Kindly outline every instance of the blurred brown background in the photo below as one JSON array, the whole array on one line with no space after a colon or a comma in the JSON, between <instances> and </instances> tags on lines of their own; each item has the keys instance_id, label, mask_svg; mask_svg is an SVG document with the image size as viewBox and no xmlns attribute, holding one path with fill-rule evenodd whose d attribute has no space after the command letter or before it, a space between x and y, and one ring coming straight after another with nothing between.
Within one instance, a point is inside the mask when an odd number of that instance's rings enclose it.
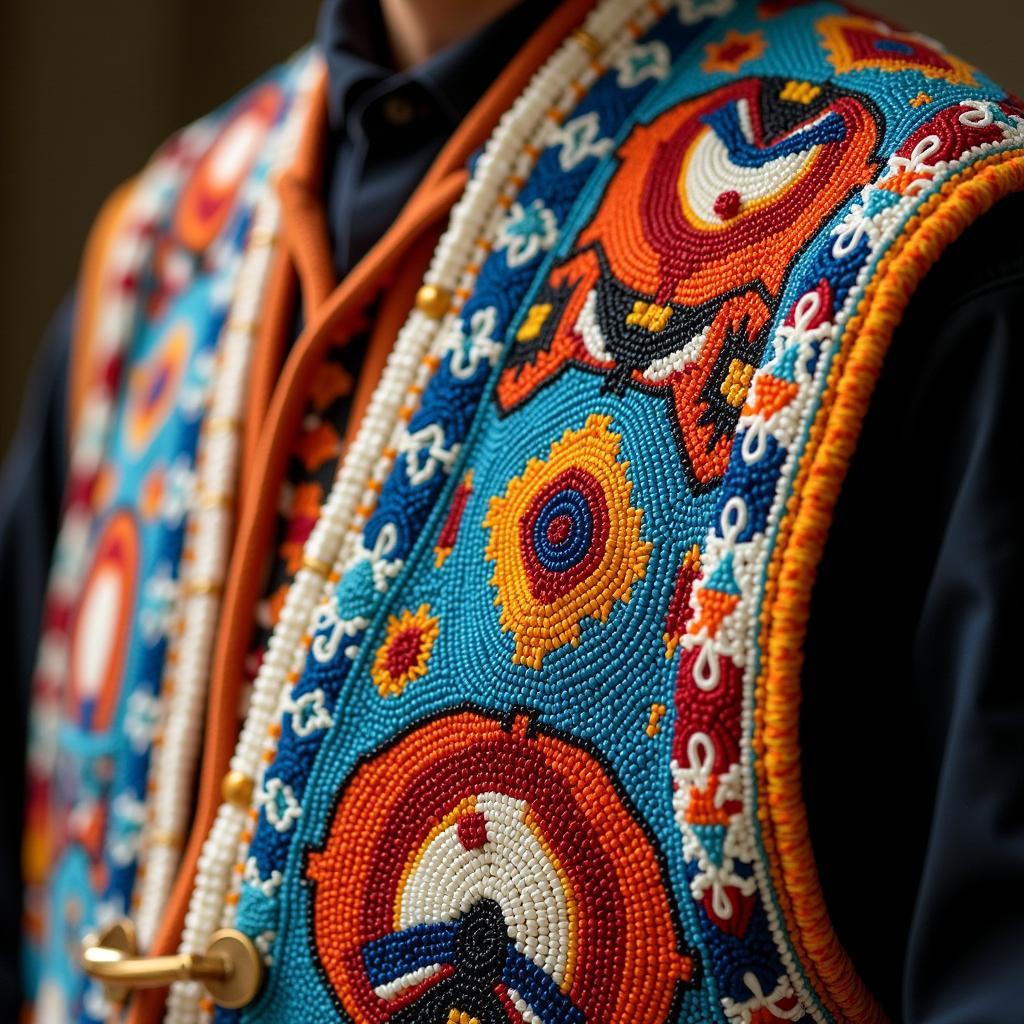
<instances>
[{"instance_id":1,"label":"blurred brown background","mask_svg":"<svg viewBox=\"0 0 1024 1024\"><path fill-rule=\"evenodd\" d=\"M0 153L0 304L4 317L4 335L0 350L0 453L4 450L16 419L24 382L46 323L61 298L72 286L85 235L96 209L113 186L135 171L160 141L178 127L220 103L269 66L290 54L312 36L319 0L0 0L0 86L4 98ZM939 39L1019 93L1024 93L1024 66L1019 39L1024 20L1020 0L863 0L865 5Z\"/></svg>"}]
</instances>

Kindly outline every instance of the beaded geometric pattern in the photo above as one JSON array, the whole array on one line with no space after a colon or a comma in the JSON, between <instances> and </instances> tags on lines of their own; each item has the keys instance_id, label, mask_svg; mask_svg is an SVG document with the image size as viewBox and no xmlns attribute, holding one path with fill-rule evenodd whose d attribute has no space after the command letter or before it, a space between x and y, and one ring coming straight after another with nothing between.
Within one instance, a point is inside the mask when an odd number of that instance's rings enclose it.
<instances>
[{"instance_id":1,"label":"beaded geometric pattern","mask_svg":"<svg viewBox=\"0 0 1024 1024\"><path fill-rule=\"evenodd\" d=\"M473 293L437 349L440 358L354 557L328 606L292 702L317 707L319 729L286 712L274 761L268 766L237 922L268 949L269 983L243 1019L265 1021L302 1020L414 1021L828 1020L841 1014L791 933L759 823L756 690L762 601L778 528L844 326L876 263L922 201L969 161L1024 144L1024 112L985 78L925 40L829 5L743 4L679 2L619 53L567 117L548 129L538 163L513 205ZM869 1018L867 1001L845 1013Z\"/></svg>"},{"instance_id":2,"label":"beaded geometric pattern","mask_svg":"<svg viewBox=\"0 0 1024 1024\"><path fill-rule=\"evenodd\" d=\"M876 1020L879 1012L836 958L810 952L767 820L763 622L815 421L838 382L860 304L888 255L910 236L922 206L982 164L1024 148L1024 109L983 75L925 39L829 3L800 5L784 0L679 0L649 6L572 87L572 109L556 109L526 146L537 158L505 210L472 289L433 343L355 546L329 599L316 610L304 669L286 692L256 794L256 822L239 863L234 923L253 938L269 966L263 991L244 1011L217 1011L218 1021L539 1022Z\"/></svg>"}]
</instances>

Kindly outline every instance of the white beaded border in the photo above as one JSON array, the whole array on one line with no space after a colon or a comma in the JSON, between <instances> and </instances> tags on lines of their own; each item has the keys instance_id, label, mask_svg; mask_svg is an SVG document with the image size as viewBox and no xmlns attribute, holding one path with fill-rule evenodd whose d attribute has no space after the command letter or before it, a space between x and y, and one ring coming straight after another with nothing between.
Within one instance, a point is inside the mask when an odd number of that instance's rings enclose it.
<instances>
[{"instance_id":1,"label":"white beaded border","mask_svg":"<svg viewBox=\"0 0 1024 1024\"><path fill-rule=\"evenodd\" d=\"M658 0L604 0L534 75L526 89L499 121L434 253L424 284L456 296L451 310L440 320L414 308L399 334L365 416L304 549L304 564L296 575L255 682L246 719L230 768L259 784L263 766L272 758L278 717L287 695L285 685L301 671L310 634L308 628L318 604L328 597L349 558L394 459L397 441L404 429L403 408L415 409L422 389L417 379L433 342L443 336L471 289L511 204L542 151L546 135L557 128L609 64L597 60L613 44L628 46L667 10ZM242 837L253 811L223 802L204 846L179 950L200 953L225 915L220 912L232 887L232 866L243 863L247 844ZM199 1018L200 986L183 981L172 986L166 1020L170 1024L190 1024ZM329 579L308 565L334 567Z\"/></svg>"}]
</instances>

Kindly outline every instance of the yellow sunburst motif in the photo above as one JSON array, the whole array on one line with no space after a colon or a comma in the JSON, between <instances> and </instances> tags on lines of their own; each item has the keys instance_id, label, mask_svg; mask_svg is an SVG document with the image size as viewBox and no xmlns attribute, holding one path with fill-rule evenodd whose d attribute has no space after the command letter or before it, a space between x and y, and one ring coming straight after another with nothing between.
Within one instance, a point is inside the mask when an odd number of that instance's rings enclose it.
<instances>
[{"instance_id":1,"label":"yellow sunburst motif","mask_svg":"<svg viewBox=\"0 0 1024 1024\"><path fill-rule=\"evenodd\" d=\"M546 460L531 458L521 476L511 479L503 496L492 497L483 525L491 532L485 556L496 564L491 583L499 588L494 604L501 608L500 627L516 636L515 662L539 669L546 654L566 644L578 645L582 620L589 617L606 622L616 601L629 602L633 584L643 578L653 544L640 540L642 511L629 504L632 484L627 475L629 463L618 459L621 436L609 430L611 416L591 415L581 430L568 431L552 446Z\"/></svg>"},{"instance_id":2,"label":"yellow sunburst motif","mask_svg":"<svg viewBox=\"0 0 1024 1024\"><path fill-rule=\"evenodd\" d=\"M438 619L430 615L429 605L422 604L415 613L408 610L403 611L400 616L390 616L384 641L377 651L371 671L372 677L381 697L400 696L409 683L425 675L433 646L439 632Z\"/></svg>"}]
</instances>

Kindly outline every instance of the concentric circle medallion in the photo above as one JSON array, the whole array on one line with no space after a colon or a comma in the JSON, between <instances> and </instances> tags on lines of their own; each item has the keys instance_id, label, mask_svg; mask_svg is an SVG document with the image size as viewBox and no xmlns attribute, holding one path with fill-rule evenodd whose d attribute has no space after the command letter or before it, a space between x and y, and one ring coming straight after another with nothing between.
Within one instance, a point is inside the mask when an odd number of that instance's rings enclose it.
<instances>
[{"instance_id":1,"label":"concentric circle medallion","mask_svg":"<svg viewBox=\"0 0 1024 1024\"><path fill-rule=\"evenodd\" d=\"M527 713L504 720L462 709L417 726L359 765L342 787L324 847L309 856L307 874L314 884L313 927L319 966L345 1011L358 1021L613 1022L634 1019L640 1006L645 1020L665 1020L678 986L692 980L695 962L680 947L675 915L660 863L649 837L596 757L563 735L536 728Z\"/></svg>"},{"instance_id":2,"label":"concentric circle medallion","mask_svg":"<svg viewBox=\"0 0 1024 1024\"><path fill-rule=\"evenodd\" d=\"M547 460L531 459L522 475L511 479L504 495L493 498L483 525L492 531L485 555L496 563L491 583L497 584L502 628L516 635L515 661L540 669L544 656L561 645L579 642L581 621L589 616L604 623L616 601L628 602L633 584L643 577L652 545L640 539L642 512L630 504L632 484L627 475L628 463L617 459L621 437L610 430L610 416L591 415L582 430L568 431L552 445Z\"/></svg>"},{"instance_id":3,"label":"concentric circle medallion","mask_svg":"<svg viewBox=\"0 0 1024 1024\"><path fill-rule=\"evenodd\" d=\"M182 195L175 217L175 233L181 242L194 251L201 251L209 245L225 225L233 207L236 194L248 175L260 151L267 132L280 110L283 100L280 88L267 85L255 91L226 125L215 142L198 164Z\"/></svg>"}]
</instances>

